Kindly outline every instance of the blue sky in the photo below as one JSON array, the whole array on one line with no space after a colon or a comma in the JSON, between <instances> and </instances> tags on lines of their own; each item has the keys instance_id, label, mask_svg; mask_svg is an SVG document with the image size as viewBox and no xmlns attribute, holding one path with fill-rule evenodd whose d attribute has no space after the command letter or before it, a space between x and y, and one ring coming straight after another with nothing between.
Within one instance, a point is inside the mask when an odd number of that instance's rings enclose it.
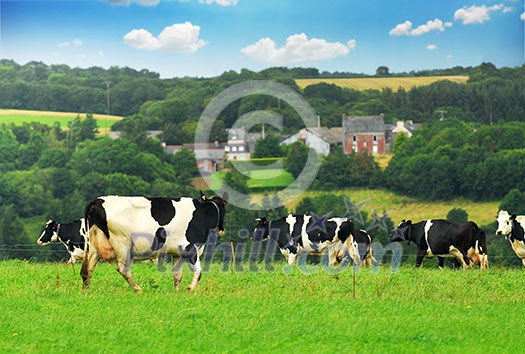
<instances>
[{"instance_id":1,"label":"blue sky","mask_svg":"<svg viewBox=\"0 0 525 354\"><path fill-rule=\"evenodd\" d=\"M385 65L393 72L478 65L483 62L492 62L498 67L523 65L525 59L524 44L525 20L523 0L250 0L118 0L50 1L0 0L0 58L14 60L21 64L34 60L50 64L66 64L74 67L109 66L128 66L139 70L145 68L159 73L163 78L187 76L215 76L225 71L246 68L257 71L271 66L316 67L322 70L374 74L377 67Z\"/></svg>"}]
</instances>

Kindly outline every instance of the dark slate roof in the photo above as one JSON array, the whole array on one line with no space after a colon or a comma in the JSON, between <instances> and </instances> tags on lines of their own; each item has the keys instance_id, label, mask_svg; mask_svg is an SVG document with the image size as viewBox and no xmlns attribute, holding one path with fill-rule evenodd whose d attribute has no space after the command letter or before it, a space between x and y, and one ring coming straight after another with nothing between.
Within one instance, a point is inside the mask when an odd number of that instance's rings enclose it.
<instances>
[{"instance_id":1,"label":"dark slate roof","mask_svg":"<svg viewBox=\"0 0 525 354\"><path fill-rule=\"evenodd\" d=\"M372 116L343 116L343 125L345 134L348 133L362 133L385 132L384 114Z\"/></svg>"}]
</instances>

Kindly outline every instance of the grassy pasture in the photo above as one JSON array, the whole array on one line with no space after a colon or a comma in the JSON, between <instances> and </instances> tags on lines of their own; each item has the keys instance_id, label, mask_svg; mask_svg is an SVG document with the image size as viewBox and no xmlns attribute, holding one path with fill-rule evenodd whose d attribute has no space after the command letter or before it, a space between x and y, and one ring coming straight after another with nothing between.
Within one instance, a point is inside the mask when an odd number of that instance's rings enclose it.
<instances>
[{"instance_id":1,"label":"grassy pasture","mask_svg":"<svg viewBox=\"0 0 525 354\"><path fill-rule=\"evenodd\" d=\"M419 269L404 264L396 273L386 266L377 272L364 269L356 273L355 298L353 292L352 271L348 269L336 276L320 270L312 274L303 274L295 267L291 273L283 273L284 264L276 263L273 273L262 269L258 272L222 272L217 264L205 273L194 293L174 292L170 272L160 272L150 263L133 264L133 273L145 293L135 294L110 264L99 264L95 270L91 289L82 290L78 264L74 270L62 264L40 264L17 261L0 261L0 305L2 309L0 325L0 347L4 353L77 352L118 352L135 353L180 352L236 352L247 353L270 352L375 352L460 352L471 351L495 353L516 351L523 344L522 323L519 313L524 299L525 278L521 269L494 268L484 272L474 269L457 271L425 268ZM185 265L183 285L189 284L189 272Z\"/></svg>"},{"instance_id":2,"label":"grassy pasture","mask_svg":"<svg viewBox=\"0 0 525 354\"><path fill-rule=\"evenodd\" d=\"M27 110L0 109L0 124L10 124L21 125L25 123L37 122L43 124L51 126L56 122L59 122L62 128L67 128L67 124L79 115L82 119L86 117L86 113L62 112L35 111ZM93 114L101 133L108 129L116 122L123 118L119 116L96 114Z\"/></svg>"},{"instance_id":3,"label":"grassy pasture","mask_svg":"<svg viewBox=\"0 0 525 354\"><path fill-rule=\"evenodd\" d=\"M408 77L362 78L343 78L295 79L297 85L303 89L308 86L320 83L334 84L343 88L349 88L360 91L366 90L368 89L381 90L385 88L389 88L395 91L401 88L408 90L414 87L425 86L437 81L448 80L458 83L466 83L469 77L467 76L461 76L437 76L415 77Z\"/></svg>"},{"instance_id":4,"label":"grassy pasture","mask_svg":"<svg viewBox=\"0 0 525 354\"><path fill-rule=\"evenodd\" d=\"M497 214L500 201L471 201L460 197L450 201L423 201L394 193L388 190L378 189L351 188L351 189L335 191L306 191L298 198L291 203L285 206L290 210L294 210L302 199L308 196L313 197L322 193L333 193L337 195L343 195L356 204L362 204L363 210L370 212L375 211L380 215L386 211L395 224L399 223L403 219L410 219L414 221L418 221L433 218L445 218L450 209L455 208L461 208L467 211L470 220L476 221L479 225L485 225L494 222ZM252 197L252 202L260 202L263 194L254 194Z\"/></svg>"}]
</instances>

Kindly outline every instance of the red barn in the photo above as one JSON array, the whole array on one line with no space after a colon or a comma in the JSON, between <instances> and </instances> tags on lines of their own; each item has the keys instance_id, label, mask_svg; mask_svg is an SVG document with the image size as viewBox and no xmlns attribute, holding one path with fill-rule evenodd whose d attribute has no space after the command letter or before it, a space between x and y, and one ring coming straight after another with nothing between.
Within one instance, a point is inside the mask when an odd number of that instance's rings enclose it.
<instances>
[{"instance_id":1,"label":"red barn","mask_svg":"<svg viewBox=\"0 0 525 354\"><path fill-rule=\"evenodd\" d=\"M342 122L344 134L344 150L345 154L349 154L353 152L358 153L366 152L373 155L380 154L385 154L387 151L387 144L386 127L384 121L384 114L373 116L349 116L343 115L343 120Z\"/></svg>"}]
</instances>

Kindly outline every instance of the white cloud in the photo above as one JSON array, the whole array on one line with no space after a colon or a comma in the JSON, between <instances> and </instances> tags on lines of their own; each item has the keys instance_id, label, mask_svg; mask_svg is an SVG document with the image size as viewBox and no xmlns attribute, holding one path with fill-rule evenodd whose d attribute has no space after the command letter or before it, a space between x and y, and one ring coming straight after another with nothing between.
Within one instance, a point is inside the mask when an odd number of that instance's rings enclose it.
<instances>
[{"instance_id":1,"label":"white cloud","mask_svg":"<svg viewBox=\"0 0 525 354\"><path fill-rule=\"evenodd\" d=\"M505 6L502 4L498 4L488 7L486 5L478 6L474 5L469 7L464 7L456 11L454 15L454 19L462 21L464 25L471 24L482 24L490 19L490 12L501 11L505 13L511 12L514 8Z\"/></svg>"},{"instance_id":2,"label":"white cloud","mask_svg":"<svg viewBox=\"0 0 525 354\"><path fill-rule=\"evenodd\" d=\"M397 36L407 35L416 36L422 35L432 31L438 31L442 32L448 27L452 26L452 22L443 22L442 20L435 18L437 19L427 21L426 24L421 25L414 29L412 29L412 22L407 20L403 23L399 24L393 29L389 33L390 35Z\"/></svg>"},{"instance_id":3,"label":"white cloud","mask_svg":"<svg viewBox=\"0 0 525 354\"><path fill-rule=\"evenodd\" d=\"M418 26L416 29L412 30L410 34L413 36L418 36L433 31L438 31L442 32L444 31L446 27L451 27L452 23L448 22L444 22L437 18L432 21L428 20L426 24Z\"/></svg>"},{"instance_id":4,"label":"white cloud","mask_svg":"<svg viewBox=\"0 0 525 354\"><path fill-rule=\"evenodd\" d=\"M238 4L239 0L198 0L199 3L210 4L216 3L217 5L224 6L234 6Z\"/></svg>"},{"instance_id":5,"label":"white cloud","mask_svg":"<svg viewBox=\"0 0 525 354\"><path fill-rule=\"evenodd\" d=\"M438 48L437 47L437 46L433 44L430 44L426 46L426 49L432 51Z\"/></svg>"},{"instance_id":6,"label":"white cloud","mask_svg":"<svg viewBox=\"0 0 525 354\"><path fill-rule=\"evenodd\" d=\"M74 47L77 47L82 46L83 42L79 39L73 39L72 43Z\"/></svg>"},{"instance_id":7,"label":"white cloud","mask_svg":"<svg viewBox=\"0 0 525 354\"><path fill-rule=\"evenodd\" d=\"M401 24L399 24L393 29L388 33L391 35L399 36L404 35L409 35L412 27L412 22L408 20Z\"/></svg>"},{"instance_id":8,"label":"white cloud","mask_svg":"<svg viewBox=\"0 0 525 354\"><path fill-rule=\"evenodd\" d=\"M284 47L278 48L276 42L269 38L263 38L253 44L241 49L242 52L254 61L275 64L284 64L297 63L311 61L320 61L346 55L356 47L357 43L355 39L348 41L346 45L339 42L329 42L324 39L319 39L315 38L309 39L306 34L302 33L289 36Z\"/></svg>"},{"instance_id":9,"label":"white cloud","mask_svg":"<svg viewBox=\"0 0 525 354\"><path fill-rule=\"evenodd\" d=\"M171 26L165 27L158 37L153 36L150 32L144 29L135 29L126 34L123 38L125 43L135 48L149 50L168 50L186 53L191 53L195 52L203 46L206 45L206 41L199 38L200 32L200 27L189 22L186 22L181 24L174 24Z\"/></svg>"},{"instance_id":10,"label":"white cloud","mask_svg":"<svg viewBox=\"0 0 525 354\"><path fill-rule=\"evenodd\" d=\"M153 6L151 7L158 5L160 2L160 0L107 0L110 4L118 6L128 6L132 4L133 3L135 3L142 6Z\"/></svg>"},{"instance_id":11,"label":"white cloud","mask_svg":"<svg viewBox=\"0 0 525 354\"><path fill-rule=\"evenodd\" d=\"M523 12L520 17L520 19L525 21L525 12Z\"/></svg>"},{"instance_id":12,"label":"white cloud","mask_svg":"<svg viewBox=\"0 0 525 354\"><path fill-rule=\"evenodd\" d=\"M71 46L71 45L75 47L79 47L83 45L83 41L77 38L76 38L71 41L67 41L61 42L57 45L62 48L63 48Z\"/></svg>"}]
</instances>

